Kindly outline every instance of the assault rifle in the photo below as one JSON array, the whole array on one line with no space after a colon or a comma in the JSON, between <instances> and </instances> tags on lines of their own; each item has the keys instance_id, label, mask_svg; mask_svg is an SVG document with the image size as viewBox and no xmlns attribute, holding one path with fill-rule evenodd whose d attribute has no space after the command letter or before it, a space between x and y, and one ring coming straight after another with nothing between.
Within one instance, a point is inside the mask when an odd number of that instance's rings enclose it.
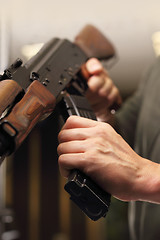
<instances>
[{"instance_id":1,"label":"assault rifle","mask_svg":"<svg viewBox=\"0 0 160 240\"><path fill-rule=\"evenodd\" d=\"M64 39L53 38L42 47L39 52L23 65L22 59L18 59L8 68L4 72L0 77L0 160L3 161L4 157L13 153L20 145L40 119L45 118L54 111L55 106L58 104L65 121L69 116L74 114L97 120L87 100L84 96L87 86L86 80L82 71L83 65L89 57L96 57L100 59L108 59L114 56L114 49L109 41L93 26L87 25L76 38L74 43ZM110 194L105 192L90 179L78 170L73 170L65 186L66 191L71 195L71 199L93 220L97 220L101 217L106 215L110 202Z\"/></svg>"}]
</instances>

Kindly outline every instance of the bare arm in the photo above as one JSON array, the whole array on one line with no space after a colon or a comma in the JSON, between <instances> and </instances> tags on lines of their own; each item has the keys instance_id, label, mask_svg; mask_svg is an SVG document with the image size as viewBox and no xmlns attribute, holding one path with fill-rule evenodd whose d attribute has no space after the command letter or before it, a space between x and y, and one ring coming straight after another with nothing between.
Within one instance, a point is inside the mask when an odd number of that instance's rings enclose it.
<instances>
[{"instance_id":1,"label":"bare arm","mask_svg":"<svg viewBox=\"0 0 160 240\"><path fill-rule=\"evenodd\" d=\"M119 136L109 124L82 118L75 116L73 116L68 119L59 135L59 141L60 143L58 147L59 159L59 163L61 174L66 177L68 176L70 170L74 168L78 168L88 175L95 181L105 190L109 192L117 198L125 201L138 200L160 203L160 165L152 162L137 155L123 139L120 135Z\"/></svg>"}]
</instances>

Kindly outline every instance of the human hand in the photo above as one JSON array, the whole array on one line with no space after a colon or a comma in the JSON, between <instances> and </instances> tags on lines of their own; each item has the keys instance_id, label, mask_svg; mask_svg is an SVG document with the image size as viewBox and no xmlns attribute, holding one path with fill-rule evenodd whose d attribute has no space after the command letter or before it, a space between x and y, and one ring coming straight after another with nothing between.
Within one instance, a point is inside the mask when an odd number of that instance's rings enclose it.
<instances>
[{"instance_id":1,"label":"human hand","mask_svg":"<svg viewBox=\"0 0 160 240\"><path fill-rule=\"evenodd\" d=\"M110 193L117 198L125 201L141 199L144 192L144 184L145 178L143 175L146 169L146 160L135 153L119 134L118 135L109 124L95 121L77 116L71 116L66 122L63 128L59 134L59 145L57 150L59 155L59 165L61 174L65 177L69 177L70 170L75 169L79 169L94 180L96 182L106 191Z\"/></svg>"},{"instance_id":2,"label":"human hand","mask_svg":"<svg viewBox=\"0 0 160 240\"><path fill-rule=\"evenodd\" d=\"M111 112L112 106L116 104L116 105L120 106L122 102L122 100L118 89L108 75L107 71L105 70L99 60L95 58L91 58L86 62L85 67L87 71L89 76L90 76L87 83L88 83L88 87L89 87L86 93L86 96L92 107L98 120L100 121L107 122L110 120L111 116Z\"/></svg>"}]
</instances>

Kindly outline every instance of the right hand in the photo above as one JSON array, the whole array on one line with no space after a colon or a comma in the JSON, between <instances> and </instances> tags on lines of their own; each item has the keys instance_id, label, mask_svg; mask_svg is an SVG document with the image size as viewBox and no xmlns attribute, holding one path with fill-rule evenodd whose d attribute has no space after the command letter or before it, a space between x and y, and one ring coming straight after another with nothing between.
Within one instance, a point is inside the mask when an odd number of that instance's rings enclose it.
<instances>
[{"instance_id":1,"label":"right hand","mask_svg":"<svg viewBox=\"0 0 160 240\"><path fill-rule=\"evenodd\" d=\"M159 174L160 170L157 164L151 162L137 155L129 145L125 142L121 136L117 134L113 128L108 124L76 116L73 116L68 118L63 128L59 134L59 144L58 148L59 160L59 165L61 173L64 177L68 177L71 169L79 169L87 175L106 191L110 193L117 198L127 201L132 200L149 200L160 201L160 195L159 186L157 187L158 191L155 195L154 188L154 183L156 179L160 179Z\"/></svg>"}]
</instances>

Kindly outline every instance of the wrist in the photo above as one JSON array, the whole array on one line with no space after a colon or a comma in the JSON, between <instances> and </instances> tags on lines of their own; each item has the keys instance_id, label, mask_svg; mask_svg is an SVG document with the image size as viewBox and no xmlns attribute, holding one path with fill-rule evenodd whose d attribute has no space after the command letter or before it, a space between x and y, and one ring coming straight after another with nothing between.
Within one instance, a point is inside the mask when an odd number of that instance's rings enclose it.
<instances>
[{"instance_id":1,"label":"wrist","mask_svg":"<svg viewBox=\"0 0 160 240\"><path fill-rule=\"evenodd\" d=\"M146 159L142 158L142 167L140 175L139 174L137 184L138 194L138 198L137 200L152 202L156 203L160 203L160 164L156 163Z\"/></svg>"}]
</instances>

